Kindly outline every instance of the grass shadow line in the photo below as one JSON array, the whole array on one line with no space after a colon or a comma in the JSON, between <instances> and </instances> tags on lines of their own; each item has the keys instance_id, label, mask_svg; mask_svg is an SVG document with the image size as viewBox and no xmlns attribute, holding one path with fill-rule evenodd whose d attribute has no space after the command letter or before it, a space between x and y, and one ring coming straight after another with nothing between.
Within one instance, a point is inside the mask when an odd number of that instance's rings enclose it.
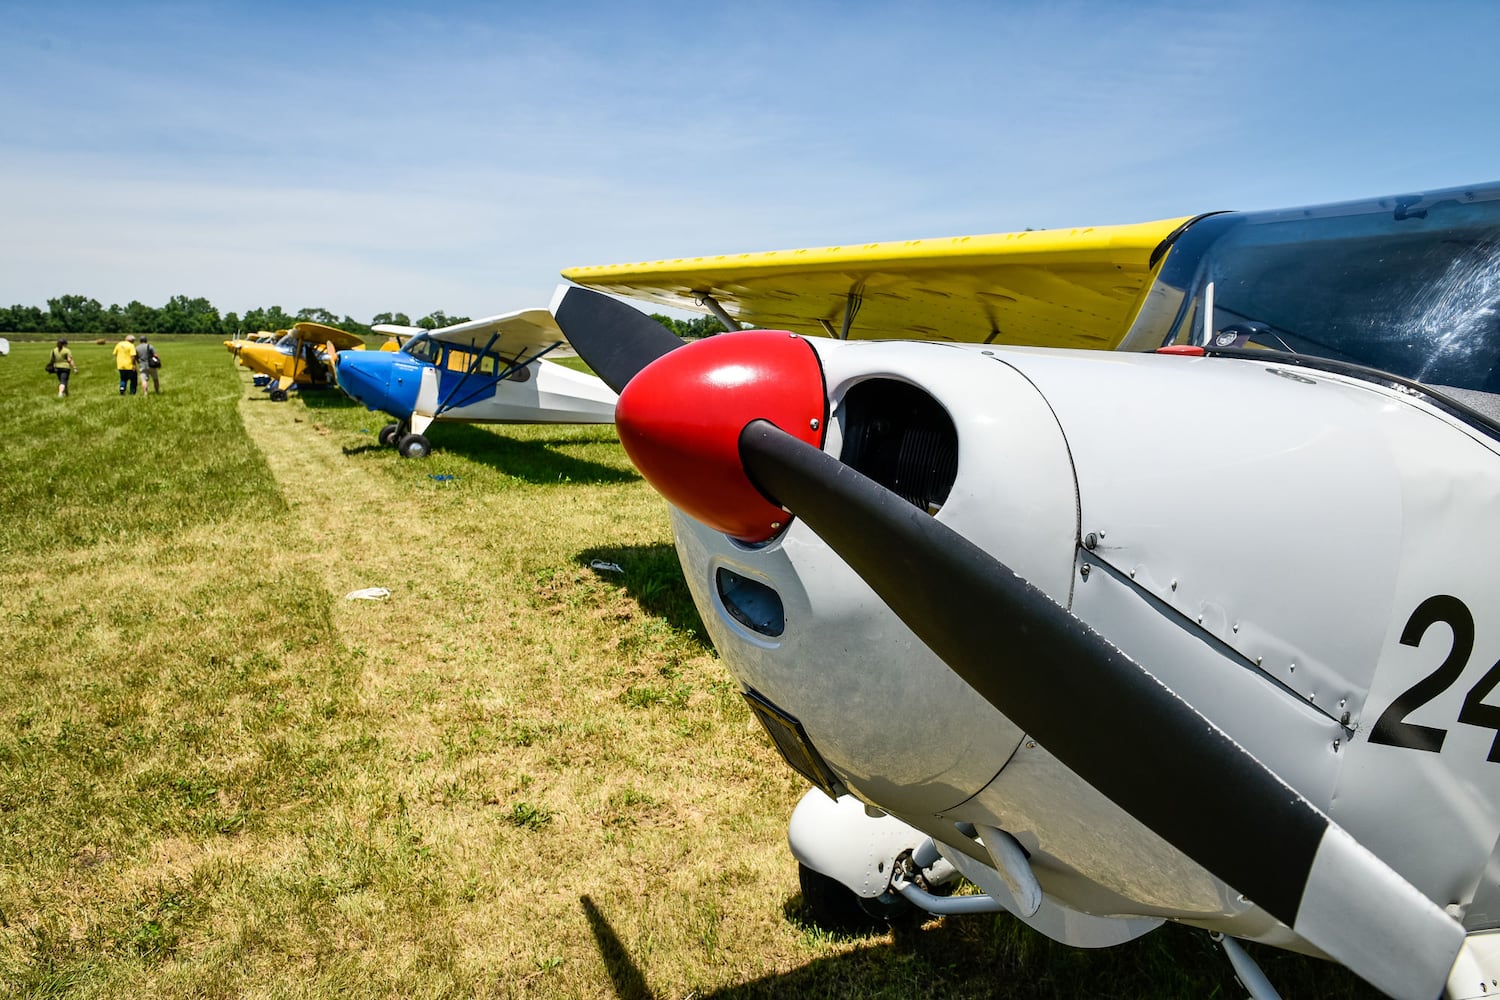
<instances>
[{"instance_id":1,"label":"grass shadow line","mask_svg":"<svg viewBox=\"0 0 1500 1000\"><path fill-rule=\"evenodd\" d=\"M522 440L494 433L482 426L450 422L437 422L425 432L433 447L433 456L419 461L429 461L445 453L491 467L509 476L536 485L567 483L598 485L635 482L642 478L632 469L623 469L567 455L554 449L558 446L580 443L575 439L564 437ZM401 461L394 448L373 442L341 447L342 453L347 456L384 451L390 453L393 459Z\"/></svg>"},{"instance_id":2,"label":"grass shadow line","mask_svg":"<svg viewBox=\"0 0 1500 1000\"><path fill-rule=\"evenodd\" d=\"M684 576L674 546L665 542L648 545L622 545L593 547L579 552L574 559L580 566L592 570L600 580L624 590L643 610L668 622L674 629L692 633L706 653L713 648Z\"/></svg>"},{"instance_id":3,"label":"grass shadow line","mask_svg":"<svg viewBox=\"0 0 1500 1000\"><path fill-rule=\"evenodd\" d=\"M361 405L335 387L299 387L298 396L307 408L318 410L339 410L355 408Z\"/></svg>"},{"instance_id":4,"label":"grass shadow line","mask_svg":"<svg viewBox=\"0 0 1500 1000\"><path fill-rule=\"evenodd\" d=\"M523 440L496 433L483 426L453 422L440 421L432 425L426 433L435 452L447 452L493 468L509 476L538 485L563 482L599 485L634 482L641 478L633 469L623 469L567 455L556 450L557 445L579 443L570 439Z\"/></svg>"}]
</instances>

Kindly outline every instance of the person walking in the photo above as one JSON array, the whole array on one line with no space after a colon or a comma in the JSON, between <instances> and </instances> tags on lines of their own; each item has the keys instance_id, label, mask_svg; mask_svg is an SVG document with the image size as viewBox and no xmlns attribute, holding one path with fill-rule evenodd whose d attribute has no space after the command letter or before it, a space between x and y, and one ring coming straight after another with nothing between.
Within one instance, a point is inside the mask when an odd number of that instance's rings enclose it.
<instances>
[{"instance_id":1,"label":"person walking","mask_svg":"<svg viewBox=\"0 0 1500 1000\"><path fill-rule=\"evenodd\" d=\"M134 335L128 335L114 346L113 352L119 379L119 394L125 396L128 384L129 394L133 395L137 393L137 356Z\"/></svg>"},{"instance_id":2,"label":"person walking","mask_svg":"<svg viewBox=\"0 0 1500 1000\"><path fill-rule=\"evenodd\" d=\"M76 369L76 363L68 346L68 341L65 337L58 340L49 357L49 370L53 371L58 380L58 394L59 398L67 396L70 376Z\"/></svg>"},{"instance_id":3,"label":"person walking","mask_svg":"<svg viewBox=\"0 0 1500 1000\"><path fill-rule=\"evenodd\" d=\"M147 335L142 335L136 348L138 374L141 391L143 395L148 393L147 383L149 378L150 387L149 391L159 394L160 389L157 371L160 365L160 361L153 346L149 344Z\"/></svg>"}]
</instances>

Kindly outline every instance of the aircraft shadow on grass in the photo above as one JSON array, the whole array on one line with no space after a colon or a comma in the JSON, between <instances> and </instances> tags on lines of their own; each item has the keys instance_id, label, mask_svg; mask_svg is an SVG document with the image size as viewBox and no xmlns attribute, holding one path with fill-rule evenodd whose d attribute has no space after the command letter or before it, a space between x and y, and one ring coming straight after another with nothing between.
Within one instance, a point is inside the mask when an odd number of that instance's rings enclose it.
<instances>
[{"instance_id":1,"label":"aircraft shadow on grass","mask_svg":"<svg viewBox=\"0 0 1500 1000\"><path fill-rule=\"evenodd\" d=\"M338 391L336 387L295 386L292 391L294 397L301 400L308 409L345 409L358 405ZM253 391L246 397L253 402L276 403L263 386L259 391ZM274 389L274 381L270 387Z\"/></svg>"},{"instance_id":2,"label":"aircraft shadow on grass","mask_svg":"<svg viewBox=\"0 0 1500 1000\"><path fill-rule=\"evenodd\" d=\"M693 633L706 651L711 644L684 577L674 546L665 542L648 545L624 545L595 547L580 552L574 559L583 567L592 569L600 579L623 590L647 612L663 619L676 629Z\"/></svg>"},{"instance_id":3,"label":"aircraft shadow on grass","mask_svg":"<svg viewBox=\"0 0 1500 1000\"><path fill-rule=\"evenodd\" d=\"M904 994L940 997L1006 996L1009 1000L1039 1000L1064 996L1134 996L1169 995L1237 995L1231 967L1206 934L1169 924L1145 939L1112 949L1080 950L1054 943L1003 915L938 920L925 926L913 921L893 923L887 930L851 936L875 941L884 936L889 944L865 946L835 957L815 959L792 971L766 976L698 996L705 1000L748 1000L752 998L813 995L884 995L894 987ZM1321 997L1363 998L1377 995L1344 968L1317 959L1261 948L1256 954L1275 981ZM622 940L593 900L585 894L579 901L618 1000L655 1000L656 996ZM801 894L788 898L782 908L787 920L797 926L812 926ZM1009 948L1002 941L1016 937Z\"/></svg>"},{"instance_id":4,"label":"aircraft shadow on grass","mask_svg":"<svg viewBox=\"0 0 1500 1000\"><path fill-rule=\"evenodd\" d=\"M445 422L435 426L437 445L442 452L494 467L507 475L535 484L571 483L602 484L633 482L641 478L634 470L615 467L567 455L557 448L583 443L579 439L563 436L532 440L519 440L478 425ZM395 450L372 442L342 449L345 455L354 455L374 451L389 451L393 461L408 461L397 457ZM430 460L414 459L417 463Z\"/></svg>"},{"instance_id":5,"label":"aircraft shadow on grass","mask_svg":"<svg viewBox=\"0 0 1500 1000\"><path fill-rule=\"evenodd\" d=\"M307 408L312 409L342 410L359 408L360 404L341 392L335 387L318 388L307 387L299 388L298 396Z\"/></svg>"}]
</instances>

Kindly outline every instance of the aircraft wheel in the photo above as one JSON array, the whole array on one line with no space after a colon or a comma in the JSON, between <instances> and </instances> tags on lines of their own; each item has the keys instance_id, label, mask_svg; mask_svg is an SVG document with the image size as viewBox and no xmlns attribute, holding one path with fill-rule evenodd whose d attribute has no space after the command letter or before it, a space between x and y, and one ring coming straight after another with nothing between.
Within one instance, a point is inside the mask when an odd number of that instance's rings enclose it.
<instances>
[{"instance_id":1,"label":"aircraft wheel","mask_svg":"<svg viewBox=\"0 0 1500 1000\"><path fill-rule=\"evenodd\" d=\"M912 910L911 904L899 896L891 893L891 898L864 899L836 880L799 863L799 881L806 913L814 924L828 930L850 934L876 933L886 930L890 924Z\"/></svg>"},{"instance_id":2,"label":"aircraft wheel","mask_svg":"<svg viewBox=\"0 0 1500 1000\"><path fill-rule=\"evenodd\" d=\"M394 446L400 433L401 427L400 423L388 423L379 431L377 439L379 444L383 446Z\"/></svg>"},{"instance_id":3,"label":"aircraft wheel","mask_svg":"<svg viewBox=\"0 0 1500 1000\"><path fill-rule=\"evenodd\" d=\"M408 434L401 438L397 446L399 454L406 458L426 458L430 453L430 445L427 439L421 434Z\"/></svg>"},{"instance_id":4,"label":"aircraft wheel","mask_svg":"<svg viewBox=\"0 0 1500 1000\"><path fill-rule=\"evenodd\" d=\"M288 397L288 391L278 388L270 390L269 397L272 401L279 402L286 401Z\"/></svg>"}]
</instances>

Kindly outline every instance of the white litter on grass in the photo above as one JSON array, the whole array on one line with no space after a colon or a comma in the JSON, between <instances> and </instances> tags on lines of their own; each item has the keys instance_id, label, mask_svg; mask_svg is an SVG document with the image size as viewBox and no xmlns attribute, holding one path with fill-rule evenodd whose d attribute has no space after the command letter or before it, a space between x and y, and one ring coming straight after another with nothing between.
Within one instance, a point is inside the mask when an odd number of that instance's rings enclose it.
<instances>
[{"instance_id":1,"label":"white litter on grass","mask_svg":"<svg viewBox=\"0 0 1500 1000\"><path fill-rule=\"evenodd\" d=\"M345 600L386 600L391 596L391 592L383 587L373 587L354 591L345 595Z\"/></svg>"},{"instance_id":2,"label":"white litter on grass","mask_svg":"<svg viewBox=\"0 0 1500 1000\"><path fill-rule=\"evenodd\" d=\"M616 563L596 559L590 562L590 567L596 571L618 573L623 573L623 569Z\"/></svg>"}]
</instances>

